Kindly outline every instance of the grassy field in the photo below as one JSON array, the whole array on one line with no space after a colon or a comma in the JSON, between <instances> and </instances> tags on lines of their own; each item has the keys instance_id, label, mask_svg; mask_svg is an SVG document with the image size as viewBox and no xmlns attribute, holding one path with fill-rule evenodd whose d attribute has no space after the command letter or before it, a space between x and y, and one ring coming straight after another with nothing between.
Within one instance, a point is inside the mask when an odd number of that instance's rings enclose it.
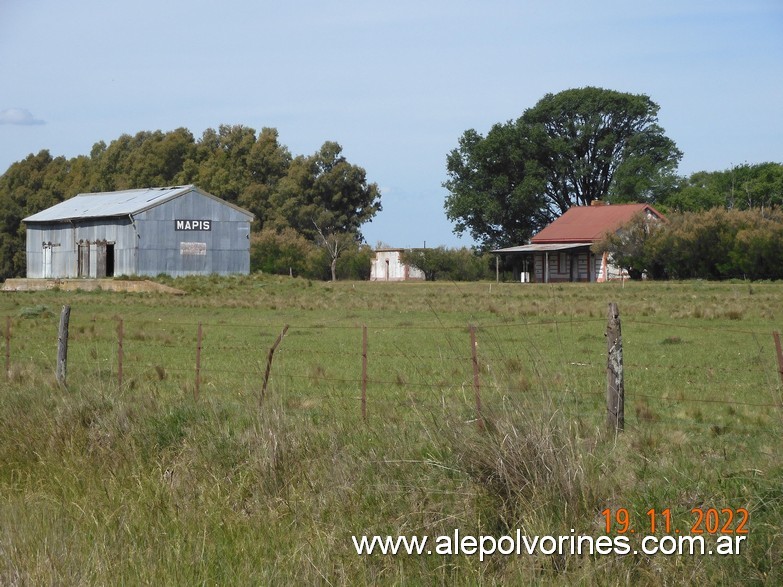
<instances>
[{"instance_id":1,"label":"grassy field","mask_svg":"<svg viewBox=\"0 0 783 587\"><path fill-rule=\"evenodd\" d=\"M783 580L783 472L781 391L772 332L783 323L783 285L774 283L650 283L537 285L470 283L332 283L256 276L244 278L193 278L164 281L188 292L185 296L91 292L4 293L0 298L0 328L10 322L9 369L0 382L0 584L352 584L780 584ZM625 536L635 549L650 530L649 510L671 512L670 533L702 529L693 510L716 508L723 531L737 530L741 507L749 511L748 532L739 555L527 554L357 555L351 536L423 535L472 535L604 536ZM606 311L610 301L618 302L622 319L626 381L626 430L616 435L605 429ZM67 388L54 381L59 313L64 303L72 306ZM484 429L477 425L469 328L475 326ZM290 328L275 353L265 401L258 399L270 348L286 324ZM367 418L361 412L363 325L367 330ZM120 321L122 325L122 385L118 375ZM656 517L658 537L664 535L663 515ZM198 325L204 336L197 352Z\"/></svg>"}]
</instances>

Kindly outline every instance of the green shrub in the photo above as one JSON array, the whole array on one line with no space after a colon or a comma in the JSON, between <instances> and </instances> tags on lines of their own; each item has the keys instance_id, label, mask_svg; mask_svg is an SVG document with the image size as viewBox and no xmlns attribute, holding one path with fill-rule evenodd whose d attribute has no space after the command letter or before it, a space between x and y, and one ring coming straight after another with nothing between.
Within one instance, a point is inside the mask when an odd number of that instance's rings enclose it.
<instances>
[{"instance_id":1,"label":"green shrub","mask_svg":"<svg viewBox=\"0 0 783 587\"><path fill-rule=\"evenodd\" d=\"M644 273L653 278L667 277L674 279L783 279L783 212L777 209L726 210L720 207L701 212L690 212L669 215L667 222L645 228L639 219L632 220L617 233L609 235L593 249L597 251L608 251L619 265L629 270L632 276Z\"/></svg>"},{"instance_id":2,"label":"green shrub","mask_svg":"<svg viewBox=\"0 0 783 587\"><path fill-rule=\"evenodd\" d=\"M316 246L292 228L287 228L280 231L265 229L258 233L251 235L251 249L250 268L252 272L261 271L265 273L278 274L309 275L311 271L312 258L318 255L319 251Z\"/></svg>"},{"instance_id":3,"label":"green shrub","mask_svg":"<svg viewBox=\"0 0 783 587\"><path fill-rule=\"evenodd\" d=\"M442 246L437 248L421 249L412 249L402 254L402 261L407 264L424 271L427 281L439 280L454 281L476 281L492 277L487 257L468 248L449 249Z\"/></svg>"}]
</instances>

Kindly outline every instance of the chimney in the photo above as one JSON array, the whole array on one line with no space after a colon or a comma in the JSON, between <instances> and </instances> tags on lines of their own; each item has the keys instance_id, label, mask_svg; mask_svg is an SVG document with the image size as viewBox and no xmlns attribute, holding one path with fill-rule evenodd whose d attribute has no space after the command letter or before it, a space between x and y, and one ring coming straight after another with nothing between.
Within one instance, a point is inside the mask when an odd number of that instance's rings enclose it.
<instances>
[{"instance_id":1,"label":"chimney","mask_svg":"<svg viewBox=\"0 0 783 587\"><path fill-rule=\"evenodd\" d=\"M598 199L593 199L595 200L592 200L590 205L593 206L606 206L610 204L607 202L602 201Z\"/></svg>"}]
</instances>

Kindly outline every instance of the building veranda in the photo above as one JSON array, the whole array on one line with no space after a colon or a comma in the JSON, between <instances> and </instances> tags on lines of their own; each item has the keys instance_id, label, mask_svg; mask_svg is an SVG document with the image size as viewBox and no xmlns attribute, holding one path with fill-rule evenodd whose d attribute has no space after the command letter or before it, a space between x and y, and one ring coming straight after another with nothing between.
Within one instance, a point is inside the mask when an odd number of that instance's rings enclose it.
<instances>
[{"instance_id":1,"label":"building veranda","mask_svg":"<svg viewBox=\"0 0 783 587\"><path fill-rule=\"evenodd\" d=\"M624 204L610 205L595 201L592 206L574 206L531 238L529 244L493 250L495 254L505 257L512 266L515 280L526 283L583 282L601 282L627 277L622 270L614 264L607 253L595 254L591 247L608 233L615 232L638 214L644 214L649 220L661 220L665 217L649 204Z\"/></svg>"}]
</instances>

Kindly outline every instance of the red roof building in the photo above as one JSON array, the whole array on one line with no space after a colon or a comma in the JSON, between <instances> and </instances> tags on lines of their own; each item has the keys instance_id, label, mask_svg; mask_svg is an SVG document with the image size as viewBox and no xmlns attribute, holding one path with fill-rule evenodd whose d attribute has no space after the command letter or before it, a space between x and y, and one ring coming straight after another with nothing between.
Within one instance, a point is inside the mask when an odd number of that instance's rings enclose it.
<instances>
[{"instance_id":1,"label":"red roof building","mask_svg":"<svg viewBox=\"0 0 783 587\"><path fill-rule=\"evenodd\" d=\"M518 268L519 278L522 282L569 282L574 281L599 282L625 277L620 269L612 265L606 253L598 256L591 251L591 246L602 239L607 233L614 232L638 214L644 214L650 219L664 219L663 215L649 204L623 204L611 205L594 202L593 206L575 206L568 209L565 213L543 229L530 240L530 244L492 251L500 255L510 255Z\"/></svg>"}]
</instances>

